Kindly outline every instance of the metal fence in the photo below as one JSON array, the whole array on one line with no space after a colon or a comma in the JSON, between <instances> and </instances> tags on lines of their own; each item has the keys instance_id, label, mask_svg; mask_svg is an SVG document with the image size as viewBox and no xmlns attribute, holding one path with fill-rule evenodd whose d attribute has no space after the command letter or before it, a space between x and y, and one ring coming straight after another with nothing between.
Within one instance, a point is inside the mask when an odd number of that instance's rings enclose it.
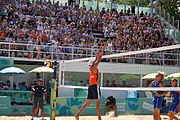
<instances>
[{"instance_id":1,"label":"metal fence","mask_svg":"<svg viewBox=\"0 0 180 120\"><path fill-rule=\"evenodd\" d=\"M180 21L179 20L175 20L175 17L174 16L170 16L170 14L163 9L163 11L160 7L156 10L158 11L156 12L159 16L161 20L161 22L164 28L165 34L167 36L170 38L174 38L172 39L176 40L177 43L180 43L180 30L179 32L180 28L180 23L179 23Z\"/></svg>"},{"instance_id":2,"label":"metal fence","mask_svg":"<svg viewBox=\"0 0 180 120\"><path fill-rule=\"evenodd\" d=\"M93 57L96 55L98 48L96 47L91 47L87 48L86 46L74 46L72 45L56 46L38 45L32 44L12 43L0 42L0 56L3 57L11 57L15 59L17 58L28 59L40 59L44 60L48 59L53 60L56 58L59 60L66 60L77 59L82 58ZM175 49L177 50L172 50L156 52L152 53L143 53L139 54L119 57L108 59L103 59L104 62L124 63L139 64L148 64L159 65L163 65L180 66L180 49ZM115 50L113 48L109 48L105 50L105 53L108 54L120 53L123 51Z\"/></svg>"},{"instance_id":3,"label":"metal fence","mask_svg":"<svg viewBox=\"0 0 180 120\"><path fill-rule=\"evenodd\" d=\"M111 9L112 5L111 0L108 2L106 2L100 1L98 6L97 5L97 0L87 1L89 0L80 0L80 7L83 7L83 4L84 6L85 4L88 11L91 6L95 11L97 8L98 7L100 11L101 10L103 9L101 8L105 8L105 10L110 9ZM136 6L135 10L136 14L140 13L142 11L149 13L152 13L152 9L147 7L140 7ZM130 5L122 4L116 4L117 11L121 12L119 11L123 10L123 11L127 10L129 10L127 9L132 7ZM60 3L61 4L65 5L65 3L68 3L68 0L63 0L59 1ZM56 3L57 0L55 0Z\"/></svg>"}]
</instances>

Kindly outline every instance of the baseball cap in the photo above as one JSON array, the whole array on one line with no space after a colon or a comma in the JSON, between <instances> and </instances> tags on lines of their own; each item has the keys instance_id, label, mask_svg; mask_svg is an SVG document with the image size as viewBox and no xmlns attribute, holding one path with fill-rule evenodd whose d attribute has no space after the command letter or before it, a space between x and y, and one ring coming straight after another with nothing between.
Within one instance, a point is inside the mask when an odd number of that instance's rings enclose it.
<instances>
[{"instance_id":1,"label":"baseball cap","mask_svg":"<svg viewBox=\"0 0 180 120\"><path fill-rule=\"evenodd\" d=\"M88 65L90 68L93 64L95 59L92 59L88 61Z\"/></svg>"}]
</instances>

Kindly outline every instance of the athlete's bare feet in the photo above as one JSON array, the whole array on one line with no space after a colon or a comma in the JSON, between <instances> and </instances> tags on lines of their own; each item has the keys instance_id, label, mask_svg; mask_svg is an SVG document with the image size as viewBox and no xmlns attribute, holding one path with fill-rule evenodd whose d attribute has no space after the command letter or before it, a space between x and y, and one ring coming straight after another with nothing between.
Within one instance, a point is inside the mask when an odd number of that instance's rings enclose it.
<instances>
[{"instance_id":1,"label":"athlete's bare feet","mask_svg":"<svg viewBox=\"0 0 180 120\"><path fill-rule=\"evenodd\" d=\"M75 119L78 120L79 120L79 115L77 114L75 114Z\"/></svg>"}]
</instances>

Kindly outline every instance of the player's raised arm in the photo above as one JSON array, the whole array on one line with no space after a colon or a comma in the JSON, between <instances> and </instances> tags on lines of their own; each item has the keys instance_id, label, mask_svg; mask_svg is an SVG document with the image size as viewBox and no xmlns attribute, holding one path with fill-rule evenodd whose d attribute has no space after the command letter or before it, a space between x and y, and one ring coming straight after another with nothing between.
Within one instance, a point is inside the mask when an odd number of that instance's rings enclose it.
<instances>
[{"instance_id":1,"label":"player's raised arm","mask_svg":"<svg viewBox=\"0 0 180 120\"><path fill-rule=\"evenodd\" d=\"M150 85L147 87L153 87L154 83L154 81L152 81Z\"/></svg>"},{"instance_id":2,"label":"player's raised arm","mask_svg":"<svg viewBox=\"0 0 180 120\"><path fill-rule=\"evenodd\" d=\"M101 44L96 56L96 57L94 61L94 66L98 66L99 62L100 64L101 58L102 57L100 57L102 53L102 41Z\"/></svg>"},{"instance_id":3,"label":"player's raised arm","mask_svg":"<svg viewBox=\"0 0 180 120\"><path fill-rule=\"evenodd\" d=\"M104 53L104 51L106 47L106 43L104 43L104 46L103 46L99 55L99 56L100 61Z\"/></svg>"},{"instance_id":4,"label":"player's raised arm","mask_svg":"<svg viewBox=\"0 0 180 120\"><path fill-rule=\"evenodd\" d=\"M96 62L101 51L102 47L102 43L101 41L99 49L96 55L96 57L94 61L95 62Z\"/></svg>"}]
</instances>

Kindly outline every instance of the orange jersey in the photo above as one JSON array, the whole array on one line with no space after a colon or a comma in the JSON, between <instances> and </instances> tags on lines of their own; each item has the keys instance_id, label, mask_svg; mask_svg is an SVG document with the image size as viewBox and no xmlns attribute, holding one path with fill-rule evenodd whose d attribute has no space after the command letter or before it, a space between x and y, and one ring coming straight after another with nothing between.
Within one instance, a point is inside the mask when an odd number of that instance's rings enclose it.
<instances>
[{"instance_id":1,"label":"orange jersey","mask_svg":"<svg viewBox=\"0 0 180 120\"><path fill-rule=\"evenodd\" d=\"M99 71L97 69L97 73L93 73L92 71L92 67L89 68L90 72L90 76L89 85L99 84L98 80L99 78Z\"/></svg>"}]
</instances>

